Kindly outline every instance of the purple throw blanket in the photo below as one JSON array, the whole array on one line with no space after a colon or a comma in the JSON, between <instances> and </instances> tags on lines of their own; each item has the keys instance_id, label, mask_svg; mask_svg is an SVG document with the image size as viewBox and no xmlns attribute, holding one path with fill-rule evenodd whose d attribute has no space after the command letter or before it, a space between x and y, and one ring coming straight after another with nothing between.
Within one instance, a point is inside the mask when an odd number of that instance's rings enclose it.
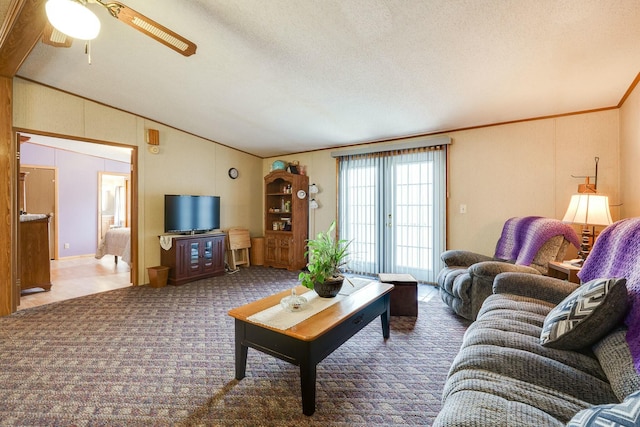
<instances>
[{"instance_id":1,"label":"purple throw blanket","mask_svg":"<svg viewBox=\"0 0 640 427\"><path fill-rule=\"evenodd\" d=\"M551 238L560 235L570 242L577 248L581 245L579 238L572 227L568 224L556 219L533 216L527 217L517 217L508 219L503 227L502 234L497 244L494 257L500 259L512 261L520 265L530 265L541 247Z\"/></svg>"},{"instance_id":2,"label":"purple throw blanket","mask_svg":"<svg viewBox=\"0 0 640 427\"><path fill-rule=\"evenodd\" d=\"M608 227L601 233L578 275L583 283L599 278L626 278L626 284L629 297L629 311L625 319L625 323L628 328L626 339L630 349L636 370L640 375L640 218L630 218L616 222Z\"/></svg>"}]
</instances>

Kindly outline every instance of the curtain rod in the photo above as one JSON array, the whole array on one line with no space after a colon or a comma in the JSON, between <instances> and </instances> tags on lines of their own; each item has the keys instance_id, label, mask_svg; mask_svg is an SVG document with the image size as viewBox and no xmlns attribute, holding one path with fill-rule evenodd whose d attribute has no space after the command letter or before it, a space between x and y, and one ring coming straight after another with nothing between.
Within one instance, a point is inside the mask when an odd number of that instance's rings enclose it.
<instances>
[{"instance_id":1,"label":"curtain rod","mask_svg":"<svg viewBox=\"0 0 640 427\"><path fill-rule=\"evenodd\" d=\"M395 150L399 150L434 146L451 144L451 138L447 136L441 136L437 137L416 137L403 139L396 143L376 143L363 147L347 150L332 151L331 156L335 158L347 156L385 152Z\"/></svg>"}]
</instances>

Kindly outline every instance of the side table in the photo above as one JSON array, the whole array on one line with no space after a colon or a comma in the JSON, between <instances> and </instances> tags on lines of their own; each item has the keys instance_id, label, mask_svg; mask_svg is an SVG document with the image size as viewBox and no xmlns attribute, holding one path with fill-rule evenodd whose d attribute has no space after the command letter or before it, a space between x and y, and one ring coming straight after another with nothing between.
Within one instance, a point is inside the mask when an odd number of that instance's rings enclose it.
<instances>
[{"instance_id":1,"label":"side table","mask_svg":"<svg viewBox=\"0 0 640 427\"><path fill-rule=\"evenodd\" d=\"M390 298L390 316L418 316L417 286L417 282L415 278L409 274L399 274L379 273L378 275L380 282L393 284L395 288L391 291Z\"/></svg>"},{"instance_id":2,"label":"side table","mask_svg":"<svg viewBox=\"0 0 640 427\"><path fill-rule=\"evenodd\" d=\"M557 278L562 280L566 280L573 283L580 284L580 280L577 275L581 268L568 263L555 261L550 261L548 265L548 271L547 275L551 277Z\"/></svg>"}]
</instances>

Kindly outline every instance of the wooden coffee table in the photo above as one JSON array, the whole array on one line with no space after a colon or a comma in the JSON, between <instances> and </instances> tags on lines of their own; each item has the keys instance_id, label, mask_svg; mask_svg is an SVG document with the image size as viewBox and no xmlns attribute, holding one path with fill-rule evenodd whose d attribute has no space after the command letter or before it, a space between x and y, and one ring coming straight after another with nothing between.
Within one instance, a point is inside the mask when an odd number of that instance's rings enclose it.
<instances>
[{"instance_id":1,"label":"wooden coffee table","mask_svg":"<svg viewBox=\"0 0 640 427\"><path fill-rule=\"evenodd\" d=\"M283 297L290 295L290 289L229 311L229 315L235 318L235 379L240 380L245 377L248 348L250 347L300 367L301 389L303 412L306 416L315 413L316 365L379 315L382 325L382 334L385 339L389 337L390 295L393 285L384 283L372 282L350 295L343 296L341 300L322 311L286 330L281 330L247 320L250 316L278 304ZM296 289L297 295L303 295L308 289L299 285Z\"/></svg>"}]
</instances>

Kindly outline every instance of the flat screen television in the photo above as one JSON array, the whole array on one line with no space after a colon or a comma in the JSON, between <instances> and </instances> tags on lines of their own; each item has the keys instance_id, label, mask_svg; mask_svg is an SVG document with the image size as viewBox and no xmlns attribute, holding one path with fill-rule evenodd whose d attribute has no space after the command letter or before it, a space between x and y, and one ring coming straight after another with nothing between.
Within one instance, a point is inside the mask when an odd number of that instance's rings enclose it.
<instances>
[{"instance_id":1,"label":"flat screen television","mask_svg":"<svg viewBox=\"0 0 640 427\"><path fill-rule=\"evenodd\" d=\"M178 195L165 195L164 208L165 208L164 223L165 233L169 233L192 234L201 233L220 228L220 196Z\"/></svg>"}]
</instances>

